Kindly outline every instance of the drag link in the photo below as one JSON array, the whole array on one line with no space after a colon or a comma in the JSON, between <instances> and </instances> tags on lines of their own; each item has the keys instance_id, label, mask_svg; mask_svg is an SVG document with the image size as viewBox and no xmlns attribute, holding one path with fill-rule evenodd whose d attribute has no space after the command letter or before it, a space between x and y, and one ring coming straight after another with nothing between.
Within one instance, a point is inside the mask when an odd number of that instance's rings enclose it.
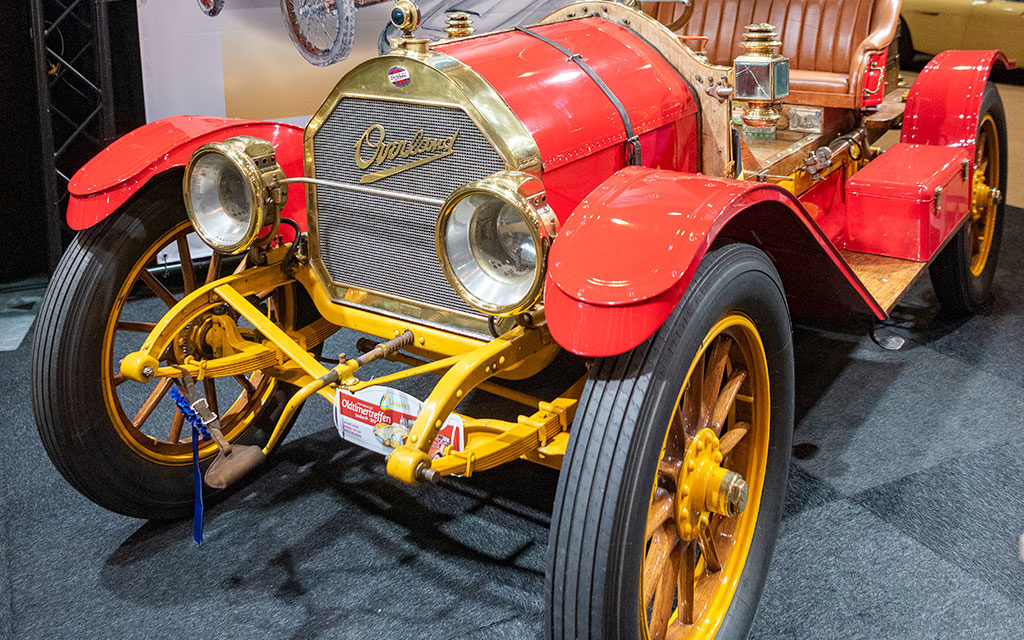
<instances>
[{"instance_id":1,"label":"drag link","mask_svg":"<svg viewBox=\"0 0 1024 640\"><path fill-rule=\"evenodd\" d=\"M414 336L411 331L407 330L393 339L377 345L371 350L358 358L341 363L322 376L313 380L302 387L287 403L279 419L263 452L267 455L276 446L285 427L298 409L307 399L327 386L337 384L351 378L355 371L370 362L396 352L413 342Z\"/></svg>"},{"instance_id":2,"label":"drag link","mask_svg":"<svg viewBox=\"0 0 1024 640\"><path fill-rule=\"evenodd\" d=\"M362 355L355 359L360 367L380 358L385 358L399 351L403 348L412 344L414 340L414 334L409 330L407 330L395 338L375 345ZM368 344L373 342L366 339L360 339L357 343L357 348L362 351Z\"/></svg>"}]
</instances>

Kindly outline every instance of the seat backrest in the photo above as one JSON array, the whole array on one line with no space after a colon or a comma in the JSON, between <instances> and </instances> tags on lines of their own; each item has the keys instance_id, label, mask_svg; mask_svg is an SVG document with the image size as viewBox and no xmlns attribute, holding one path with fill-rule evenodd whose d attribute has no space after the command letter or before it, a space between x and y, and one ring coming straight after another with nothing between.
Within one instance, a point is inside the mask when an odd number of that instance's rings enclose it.
<instances>
[{"instance_id":1,"label":"seat backrest","mask_svg":"<svg viewBox=\"0 0 1024 640\"><path fill-rule=\"evenodd\" d=\"M745 26L754 23L767 22L776 27L783 45L780 52L790 59L792 69L849 74L851 59L868 34L880 27L875 21L889 18L886 11L875 11L875 4L890 3L894 0L691 0L694 4L693 16L680 34L709 36L708 57L710 62L730 67L734 59L744 51L740 46ZM684 4L676 2L642 2L643 11L665 24L670 24L683 13Z\"/></svg>"}]
</instances>

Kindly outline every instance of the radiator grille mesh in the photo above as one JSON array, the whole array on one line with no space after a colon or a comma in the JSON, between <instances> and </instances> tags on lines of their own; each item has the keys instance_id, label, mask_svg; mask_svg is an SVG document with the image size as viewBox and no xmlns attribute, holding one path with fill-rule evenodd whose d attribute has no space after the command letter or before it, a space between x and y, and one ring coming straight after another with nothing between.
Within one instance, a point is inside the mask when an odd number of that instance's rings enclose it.
<instances>
[{"instance_id":1,"label":"radiator grille mesh","mask_svg":"<svg viewBox=\"0 0 1024 640\"><path fill-rule=\"evenodd\" d=\"M332 280L336 284L394 296L463 313L479 315L454 292L441 271L435 251L434 231L438 210L432 206L322 187L317 189L317 218L321 257ZM395 159L363 171L354 162L355 144L371 125L382 124L388 141L410 140L422 129L425 138L444 139L458 131L452 154L373 182L371 186L404 193L444 199L457 187L506 168L500 156L462 109L356 98L344 98L314 136L315 178L358 185L361 177L369 173L394 168L429 155ZM369 159L373 153L364 146L362 156Z\"/></svg>"}]
</instances>

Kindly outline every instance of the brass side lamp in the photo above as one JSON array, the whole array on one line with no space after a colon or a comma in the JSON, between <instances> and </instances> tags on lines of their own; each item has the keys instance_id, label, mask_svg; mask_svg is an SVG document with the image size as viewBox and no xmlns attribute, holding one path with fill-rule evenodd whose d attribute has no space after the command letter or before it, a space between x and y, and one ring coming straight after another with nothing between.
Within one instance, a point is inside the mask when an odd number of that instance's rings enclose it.
<instances>
[{"instance_id":1,"label":"brass side lamp","mask_svg":"<svg viewBox=\"0 0 1024 640\"><path fill-rule=\"evenodd\" d=\"M777 39L775 27L766 23L746 25L742 47L747 51L734 60L735 90L734 99L747 104L742 117L745 133L757 136L774 137L775 127L781 116L778 105L789 93L789 59L776 52L782 43Z\"/></svg>"}]
</instances>

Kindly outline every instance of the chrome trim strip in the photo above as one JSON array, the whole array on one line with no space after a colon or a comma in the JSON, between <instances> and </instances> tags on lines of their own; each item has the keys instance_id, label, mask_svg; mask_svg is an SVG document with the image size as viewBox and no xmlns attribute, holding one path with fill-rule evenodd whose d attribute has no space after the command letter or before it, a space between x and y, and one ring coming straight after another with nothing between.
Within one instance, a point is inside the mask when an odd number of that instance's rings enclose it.
<instances>
[{"instance_id":1,"label":"chrome trim strip","mask_svg":"<svg viewBox=\"0 0 1024 640\"><path fill-rule=\"evenodd\" d=\"M369 195L374 195L421 204L436 206L440 208L446 202L441 199L402 193L390 190L358 185L342 183L320 179L305 178L289 178L279 181L278 184L299 183L305 183Z\"/></svg>"}]
</instances>

